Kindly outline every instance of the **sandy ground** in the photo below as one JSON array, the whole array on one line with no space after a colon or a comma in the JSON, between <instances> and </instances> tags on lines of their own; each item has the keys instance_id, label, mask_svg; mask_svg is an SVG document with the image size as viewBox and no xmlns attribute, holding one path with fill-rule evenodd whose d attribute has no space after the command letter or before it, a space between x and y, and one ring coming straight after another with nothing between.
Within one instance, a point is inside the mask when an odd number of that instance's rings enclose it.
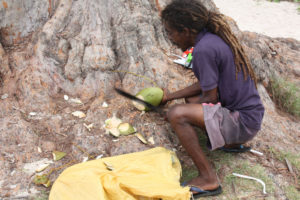
<instances>
[{"instance_id":1,"label":"sandy ground","mask_svg":"<svg viewBox=\"0 0 300 200\"><path fill-rule=\"evenodd\" d=\"M237 23L240 29L244 31L248 31L260 33L268 36L275 37L290 37L296 39L300 41L300 13L297 9L300 5L299 3L288 2L284 1L279 3L272 2L264 0L214 0L215 4L220 10L220 12L234 19Z\"/></svg>"}]
</instances>

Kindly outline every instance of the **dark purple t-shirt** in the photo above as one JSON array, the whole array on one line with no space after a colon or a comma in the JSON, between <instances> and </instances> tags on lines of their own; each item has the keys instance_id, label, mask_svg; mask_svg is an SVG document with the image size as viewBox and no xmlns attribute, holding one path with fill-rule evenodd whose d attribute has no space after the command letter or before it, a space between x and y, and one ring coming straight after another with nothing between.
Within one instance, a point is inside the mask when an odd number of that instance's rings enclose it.
<instances>
[{"instance_id":1,"label":"dark purple t-shirt","mask_svg":"<svg viewBox=\"0 0 300 200\"><path fill-rule=\"evenodd\" d=\"M256 130L260 129L264 113L264 108L262 104L253 80L248 76L247 80L244 80L244 76L242 71L239 72L236 81L236 70L233 53L228 45L218 36L204 30L197 37L197 38L193 53L193 72L199 81L203 91L207 91L218 87L219 100L222 106L232 111L239 111L242 123L249 128Z\"/></svg>"}]
</instances>

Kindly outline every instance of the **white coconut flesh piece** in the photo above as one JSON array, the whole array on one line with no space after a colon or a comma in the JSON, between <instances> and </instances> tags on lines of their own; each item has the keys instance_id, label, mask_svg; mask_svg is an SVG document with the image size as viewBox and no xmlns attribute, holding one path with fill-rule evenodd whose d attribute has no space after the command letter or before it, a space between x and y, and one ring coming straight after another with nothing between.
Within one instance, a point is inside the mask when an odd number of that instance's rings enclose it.
<instances>
[{"instance_id":1,"label":"white coconut flesh piece","mask_svg":"<svg viewBox=\"0 0 300 200\"><path fill-rule=\"evenodd\" d=\"M105 127L106 129L117 128L119 125L120 124L122 123L122 120L113 116L113 117L106 120L105 123Z\"/></svg>"},{"instance_id":2,"label":"white coconut flesh piece","mask_svg":"<svg viewBox=\"0 0 300 200\"><path fill-rule=\"evenodd\" d=\"M136 101L134 101L132 102L135 107L139 110L144 111L146 110L146 106L143 104ZM143 96L141 95L140 95L136 96L136 97L142 100L144 100Z\"/></svg>"},{"instance_id":3,"label":"white coconut flesh piece","mask_svg":"<svg viewBox=\"0 0 300 200\"><path fill-rule=\"evenodd\" d=\"M128 135L133 133L136 132L136 131L133 126L128 123L121 123L118 127L119 131L121 135Z\"/></svg>"},{"instance_id":4,"label":"white coconut flesh piece","mask_svg":"<svg viewBox=\"0 0 300 200\"><path fill-rule=\"evenodd\" d=\"M122 120L114 116L113 117L106 120L105 123L105 128L107 132L116 137L119 137L120 135L120 133L118 127L122 122Z\"/></svg>"},{"instance_id":5,"label":"white coconut flesh piece","mask_svg":"<svg viewBox=\"0 0 300 200\"><path fill-rule=\"evenodd\" d=\"M111 128L113 129L109 129L109 133L114 136L117 137L121 136L120 135L120 133L118 129L119 128Z\"/></svg>"},{"instance_id":6,"label":"white coconut flesh piece","mask_svg":"<svg viewBox=\"0 0 300 200\"><path fill-rule=\"evenodd\" d=\"M84 113L81 111L74 111L76 112L72 112L72 115L79 118L82 118L86 117L85 113Z\"/></svg>"}]
</instances>

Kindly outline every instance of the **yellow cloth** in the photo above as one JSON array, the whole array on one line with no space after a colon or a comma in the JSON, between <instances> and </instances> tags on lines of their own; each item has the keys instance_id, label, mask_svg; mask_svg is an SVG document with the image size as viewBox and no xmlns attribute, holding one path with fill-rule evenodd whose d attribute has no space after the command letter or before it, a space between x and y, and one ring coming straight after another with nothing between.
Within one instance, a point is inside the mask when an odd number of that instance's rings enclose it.
<instances>
[{"instance_id":1,"label":"yellow cloth","mask_svg":"<svg viewBox=\"0 0 300 200\"><path fill-rule=\"evenodd\" d=\"M181 166L179 161L174 152L168 150L164 148L158 147L145 151L139 152L100 159L74 165L68 168L58 177L53 186L50 193L49 200L152 200L156 199L171 200L189 200L191 195L188 187L181 187L179 182L181 171ZM112 171L108 170L107 165L110 165L113 169Z\"/></svg>"}]
</instances>

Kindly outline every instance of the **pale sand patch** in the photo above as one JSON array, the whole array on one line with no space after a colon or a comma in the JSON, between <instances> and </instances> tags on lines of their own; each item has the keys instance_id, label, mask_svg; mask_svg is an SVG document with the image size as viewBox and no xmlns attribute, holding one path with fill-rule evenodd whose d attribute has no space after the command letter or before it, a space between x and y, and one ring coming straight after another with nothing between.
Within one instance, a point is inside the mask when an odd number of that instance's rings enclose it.
<instances>
[{"instance_id":1,"label":"pale sand patch","mask_svg":"<svg viewBox=\"0 0 300 200\"><path fill-rule=\"evenodd\" d=\"M272 37L290 37L296 39L300 41L300 14L297 9L300 5L296 3L283 1L279 3L271 2L264 0L214 0L215 4L219 8L220 12L234 19L237 23L241 31L249 31L263 34Z\"/></svg>"}]
</instances>

